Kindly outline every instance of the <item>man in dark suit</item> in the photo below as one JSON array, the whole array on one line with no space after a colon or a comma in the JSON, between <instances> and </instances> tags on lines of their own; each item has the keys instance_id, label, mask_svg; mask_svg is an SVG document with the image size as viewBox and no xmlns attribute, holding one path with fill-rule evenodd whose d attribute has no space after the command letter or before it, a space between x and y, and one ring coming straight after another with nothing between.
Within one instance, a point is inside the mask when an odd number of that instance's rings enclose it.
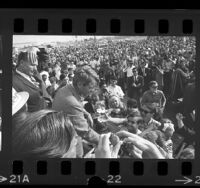
<instances>
[{"instance_id":1,"label":"man in dark suit","mask_svg":"<svg viewBox=\"0 0 200 188\"><path fill-rule=\"evenodd\" d=\"M37 70L38 63L37 59L37 55L35 51L31 50L29 50L25 52L21 52L18 57L18 61L16 70L13 73L13 88L18 92L23 91L27 91L29 94L29 98L27 102L28 107L28 111L31 112L37 111L43 109L47 107L47 102L46 100L50 101L50 98L46 91L46 88Z\"/></svg>"},{"instance_id":2,"label":"man in dark suit","mask_svg":"<svg viewBox=\"0 0 200 188\"><path fill-rule=\"evenodd\" d=\"M144 81L144 85L142 89L142 92L144 92L149 89L148 86L149 83L152 79L152 73L150 68L146 67L146 63L144 59L141 63L139 68L138 69L138 74L143 77Z\"/></svg>"},{"instance_id":3,"label":"man in dark suit","mask_svg":"<svg viewBox=\"0 0 200 188\"><path fill-rule=\"evenodd\" d=\"M133 68L133 73L131 85L131 94L130 98L133 98L137 100L138 101L139 101L142 91L142 89L144 85L144 80L142 76L138 75L138 73L137 68Z\"/></svg>"}]
</instances>

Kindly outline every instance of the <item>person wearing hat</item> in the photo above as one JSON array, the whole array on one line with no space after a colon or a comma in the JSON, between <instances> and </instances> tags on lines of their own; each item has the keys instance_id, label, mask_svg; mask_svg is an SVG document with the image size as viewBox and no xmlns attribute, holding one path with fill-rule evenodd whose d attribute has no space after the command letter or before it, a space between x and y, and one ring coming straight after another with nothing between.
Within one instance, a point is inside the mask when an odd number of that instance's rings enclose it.
<instances>
[{"instance_id":1,"label":"person wearing hat","mask_svg":"<svg viewBox=\"0 0 200 188\"><path fill-rule=\"evenodd\" d=\"M19 56L18 57L18 61L16 69L17 70L13 72L13 88L18 92L25 91L29 93L29 98L27 102L28 107L28 111L31 112L37 111L43 109L47 107L47 101L45 100L50 100L44 83L40 75L37 70L38 63L36 51L29 49L28 50L24 52L20 52Z\"/></svg>"},{"instance_id":2,"label":"person wearing hat","mask_svg":"<svg viewBox=\"0 0 200 188\"><path fill-rule=\"evenodd\" d=\"M17 92L13 87L12 89L12 116L13 116L23 111L23 112L26 111L27 111L27 102L29 97L29 93L24 91L25 92Z\"/></svg>"}]
</instances>

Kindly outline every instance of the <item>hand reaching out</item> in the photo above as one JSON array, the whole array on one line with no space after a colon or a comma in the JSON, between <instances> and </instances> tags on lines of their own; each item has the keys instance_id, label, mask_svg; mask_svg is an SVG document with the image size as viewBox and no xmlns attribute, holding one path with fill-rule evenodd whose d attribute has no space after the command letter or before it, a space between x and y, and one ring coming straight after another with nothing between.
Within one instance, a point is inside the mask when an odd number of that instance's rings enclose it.
<instances>
[{"instance_id":1,"label":"hand reaching out","mask_svg":"<svg viewBox=\"0 0 200 188\"><path fill-rule=\"evenodd\" d=\"M95 158L117 158L119 150L121 146L122 142L118 140L117 141L116 145L110 145L110 139L111 133L106 133L108 134L104 134L100 135L100 137L98 145L95 151Z\"/></svg>"},{"instance_id":2,"label":"hand reaching out","mask_svg":"<svg viewBox=\"0 0 200 188\"><path fill-rule=\"evenodd\" d=\"M166 158L164 157L156 146L157 145L155 145L149 141L135 134L130 133L126 131L121 131L117 133L116 133L120 138L124 138L124 142L131 142L138 148L142 151L143 151L143 156L144 154L147 158L158 159L162 159Z\"/></svg>"}]
</instances>

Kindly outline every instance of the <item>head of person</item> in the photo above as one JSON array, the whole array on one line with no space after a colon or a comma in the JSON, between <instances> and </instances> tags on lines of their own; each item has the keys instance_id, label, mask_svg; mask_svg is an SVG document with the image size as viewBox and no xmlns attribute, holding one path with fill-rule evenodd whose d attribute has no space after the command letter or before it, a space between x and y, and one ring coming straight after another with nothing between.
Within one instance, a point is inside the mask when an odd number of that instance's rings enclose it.
<instances>
[{"instance_id":1,"label":"head of person","mask_svg":"<svg viewBox=\"0 0 200 188\"><path fill-rule=\"evenodd\" d=\"M150 81L149 86L150 91L153 93L157 93L158 91L158 83L155 81Z\"/></svg>"},{"instance_id":2,"label":"head of person","mask_svg":"<svg viewBox=\"0 0 200 188\"><path fill-rule=\"evenodd\" d=\"M134 63L130 57L127 57L126 60L127 61L127 65L132 66Z\"/></svg>"},{"instance_id":3,"label":"head of person","mask_svg":"<svg viewBox=\"0 0 200 188\"><path fill-rule=\"evenodd\" d=\"M75 137L75 131L69 118L62 112L58 112L51 110L41 110L36 112L31 113L24 118L18 119L20 121L15 121L15 124L13 124L12 143L12 152L14 156L21 158L60 158L66 156L75 157L77 152L73 150L77 148L76 147L75 142L73 138Z\"/></svg>"},{"instance_id":4,"label":"head of person","mask_svg":"<svg viewBox=\"0 0 200 188\"><path fill-rule=\"evenodd\" d=\"M50 77L50 79L49 80L52 85L56 84L57 80L56 77Z\"/></svg>"},{"instance_id":5,"label":"head of person","mask_svg":"<svg viewBox=\"0 0 200 188\"><path fill-rule=\"evenodd\" d=\"M90 95L90 100L92 104L96 104L97 101L99 101L99 96L97 92L93 92L95 93L92 93L91 97Z\"/></svg>"},{"instance_id":6,"label":"head of person","mask_svg":"<svg viewBox=\"0 0 200 188\"><path fill-rule=\"evenodd\" d=\"M18 70L23 73L29 76L33 76L37 70L38 62L37 52L35 50L31 49L28 50L24 52L20 52L18 58L17 67L16 65L17 70Z\"/></svg>"},{"instance_id":7,"label":"head of person","mask_svg":"<svg viewBox=\"0 0 200 188\"><path fill-rule=\"evenodd\" d=\"M42 80L45 82L47 79L47 75L45 74L42 75Z\"/></svg>"},{"instance_id":8,"label":"head of person","mask_svg":"<svg viewBox=\"0 0 200 188\"><path fill-rule=\"evenodd\" d=\"M112 77L111 77L110 81L112 86L116 86L117 82L117 78L114 76Z\"/></svg>"},{"instance_id":9,"label":"head of person","mask_svg":"<svg viewBox=\"0 0 200 188\"><path fill-rule=\"evenodd\" d=\"M68 68L68 74L73 74L74 71L72 67Z\"/></svg>"},{"instance_id":10,"label":"head of person","mask_svg":"<svg viewBox=\"0 0 200 188\"><path fill-rule=\"evenodd\" d=\"M146 106L147 105L142 105L144 106L141 106L140 110L142 118L145 120L143 121L149 121L152 117L153 119L154 114L156 113L155 109L152 109Z\"/></svg>"},{"instance_id":11,"label":"head of person","mask_svg":"<svg viewBox=\"0 0 200 188\"><path fill-rule=\"evenodd\" d=\"M62 81L66 79L67 77L67 75L63 73L60 75L60 81Z\"/></svg>"},{"instance_id":12,"label":"head of person","mask_svg":"<svg viewBox=\"0 0 200 188\"><path fill-rule=\"evenodd\" d=\"M162 130L166 136L166 137L171 138L172 137L174 132L175 132L174 125L171 120L166 118L167 119L163 119L162 122Z\"/></svg>"},{"instance_id":13,"label":"head of person","mask_svg":"<svg viewBox=\"0 0 200 188\"><path fill-rule=\"evenodd\" d=\"M97 74L90 66L86 65L81 67L80 67L75 70L75 72L73 80L73 84L77 91L80 95L86 98L90 94L98 87L99 78Z\"/></svg>"},{"instance_id":14,"label":"head of person","mask_svg":"<svg viewBox=\"0 0 200 188\"><path fill-rule=\"evenodd\" d=\"M137 100L133 99L128 99L127 104L127 109L129 113L130 111L130 113L138 110L138 107Z\"/></svg>"},{"instance_id":15,"label":"head of person","mask_svg":"<svg viewBox=\"0 0 200 188\"><path fill-rule=\"evenodd\" d=\"M136 134L138 129L139 124L142 120L142 118L139 113L133 112L134 113L130 113L127 118L128 122L127 120L127 128L129 132Z\"/></svg>"},{"instance_id":16,"label":"head of person","mask_svg":"<svg viewBox=\"0 0 200 188\"><path fill-rule=\"evenodd\" d=\"M120 108L122 106L121 103L120 98L114 95L112 96L110 96L109 101L109 108L114 108L115 109L116 108Z\"/></svg>"},{"instance_id":17,"label":"head of person","mask_svg":"<svg viewBox=\"0 0 200 188\"><path fill-rule=\"evenodd\" d=\"M29 93L24 91L25 92L17 92L13 87L12 89L12 116L16 116L22 112L27 112L27 102L29 97Z\"/></svg>"},{"instance_id":18,"label":"head of person","mask_svg":"<svg viewBox=\"0 0 200 188\"><path fill-rule=\"evenodd\" d=\"M75 74L68 74L69 81L73 81L74 75Z\"/></svg>"},{"instance_id":19,"label":"head of person","mask_svg":"<svg viewBox=\"0 0 200 188\"><path fill-rule=\"evenodd\" d=\"M180 155L180 159L195 159L195 150L193 146L189 146L183 150Z\"/></svg>"},{"instance_id":20,"label":"head of person","mask_svg":"<svg viewBox=\"0 0 200 188\"><path fill-rule=\"evenodd\" d=\"M132 71L134 76L138 76L138 73L137 68L133 68Z\"/></svg>"}]
</instances>

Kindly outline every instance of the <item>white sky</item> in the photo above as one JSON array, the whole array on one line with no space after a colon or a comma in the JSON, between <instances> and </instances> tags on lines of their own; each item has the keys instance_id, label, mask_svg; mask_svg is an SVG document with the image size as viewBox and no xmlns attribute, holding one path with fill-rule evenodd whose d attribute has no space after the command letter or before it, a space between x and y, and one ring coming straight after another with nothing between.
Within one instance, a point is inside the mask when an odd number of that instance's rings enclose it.
<instances>
[{"instance_id":1,"label":"white sky","mask_svg":"<svg viewBox=\"0 0 200 188\"><path fill-rule=\"evenodd\" d=\"M73 35L69 36L47 35L13 35L13 46L15 46L15 44L26 43L35 43L40 44L44 43L57 42L66 42L71 41L80 40L92 38L94 37L93 35L87 36L77 36L77 38ZM97 39L99 39L103 37L107 37L109 36L96 36ZM145 37L141 37L135 36L135 38L143 38ZM123 36L126 38L127 38L127 36ZM109 37L114 37L115 36L111 36Z\"/></svg>"},{"instance_id":2,"label":"white sky","mask_svg":"<svg viewBox=\"0 0 200 188\"><path fill-rule=\"evenodd\" d=\"M13 35L13 45L21 43L40 43L57 42L62 42L75 41L76 39L76 37L74 36L54 36L50 35L52 36L42 35ZM95 36L77 36L77 40L80 40L92 38ZM96 36L97 39L104 37L102 36Z\"/></svg>"}]
</instances>

